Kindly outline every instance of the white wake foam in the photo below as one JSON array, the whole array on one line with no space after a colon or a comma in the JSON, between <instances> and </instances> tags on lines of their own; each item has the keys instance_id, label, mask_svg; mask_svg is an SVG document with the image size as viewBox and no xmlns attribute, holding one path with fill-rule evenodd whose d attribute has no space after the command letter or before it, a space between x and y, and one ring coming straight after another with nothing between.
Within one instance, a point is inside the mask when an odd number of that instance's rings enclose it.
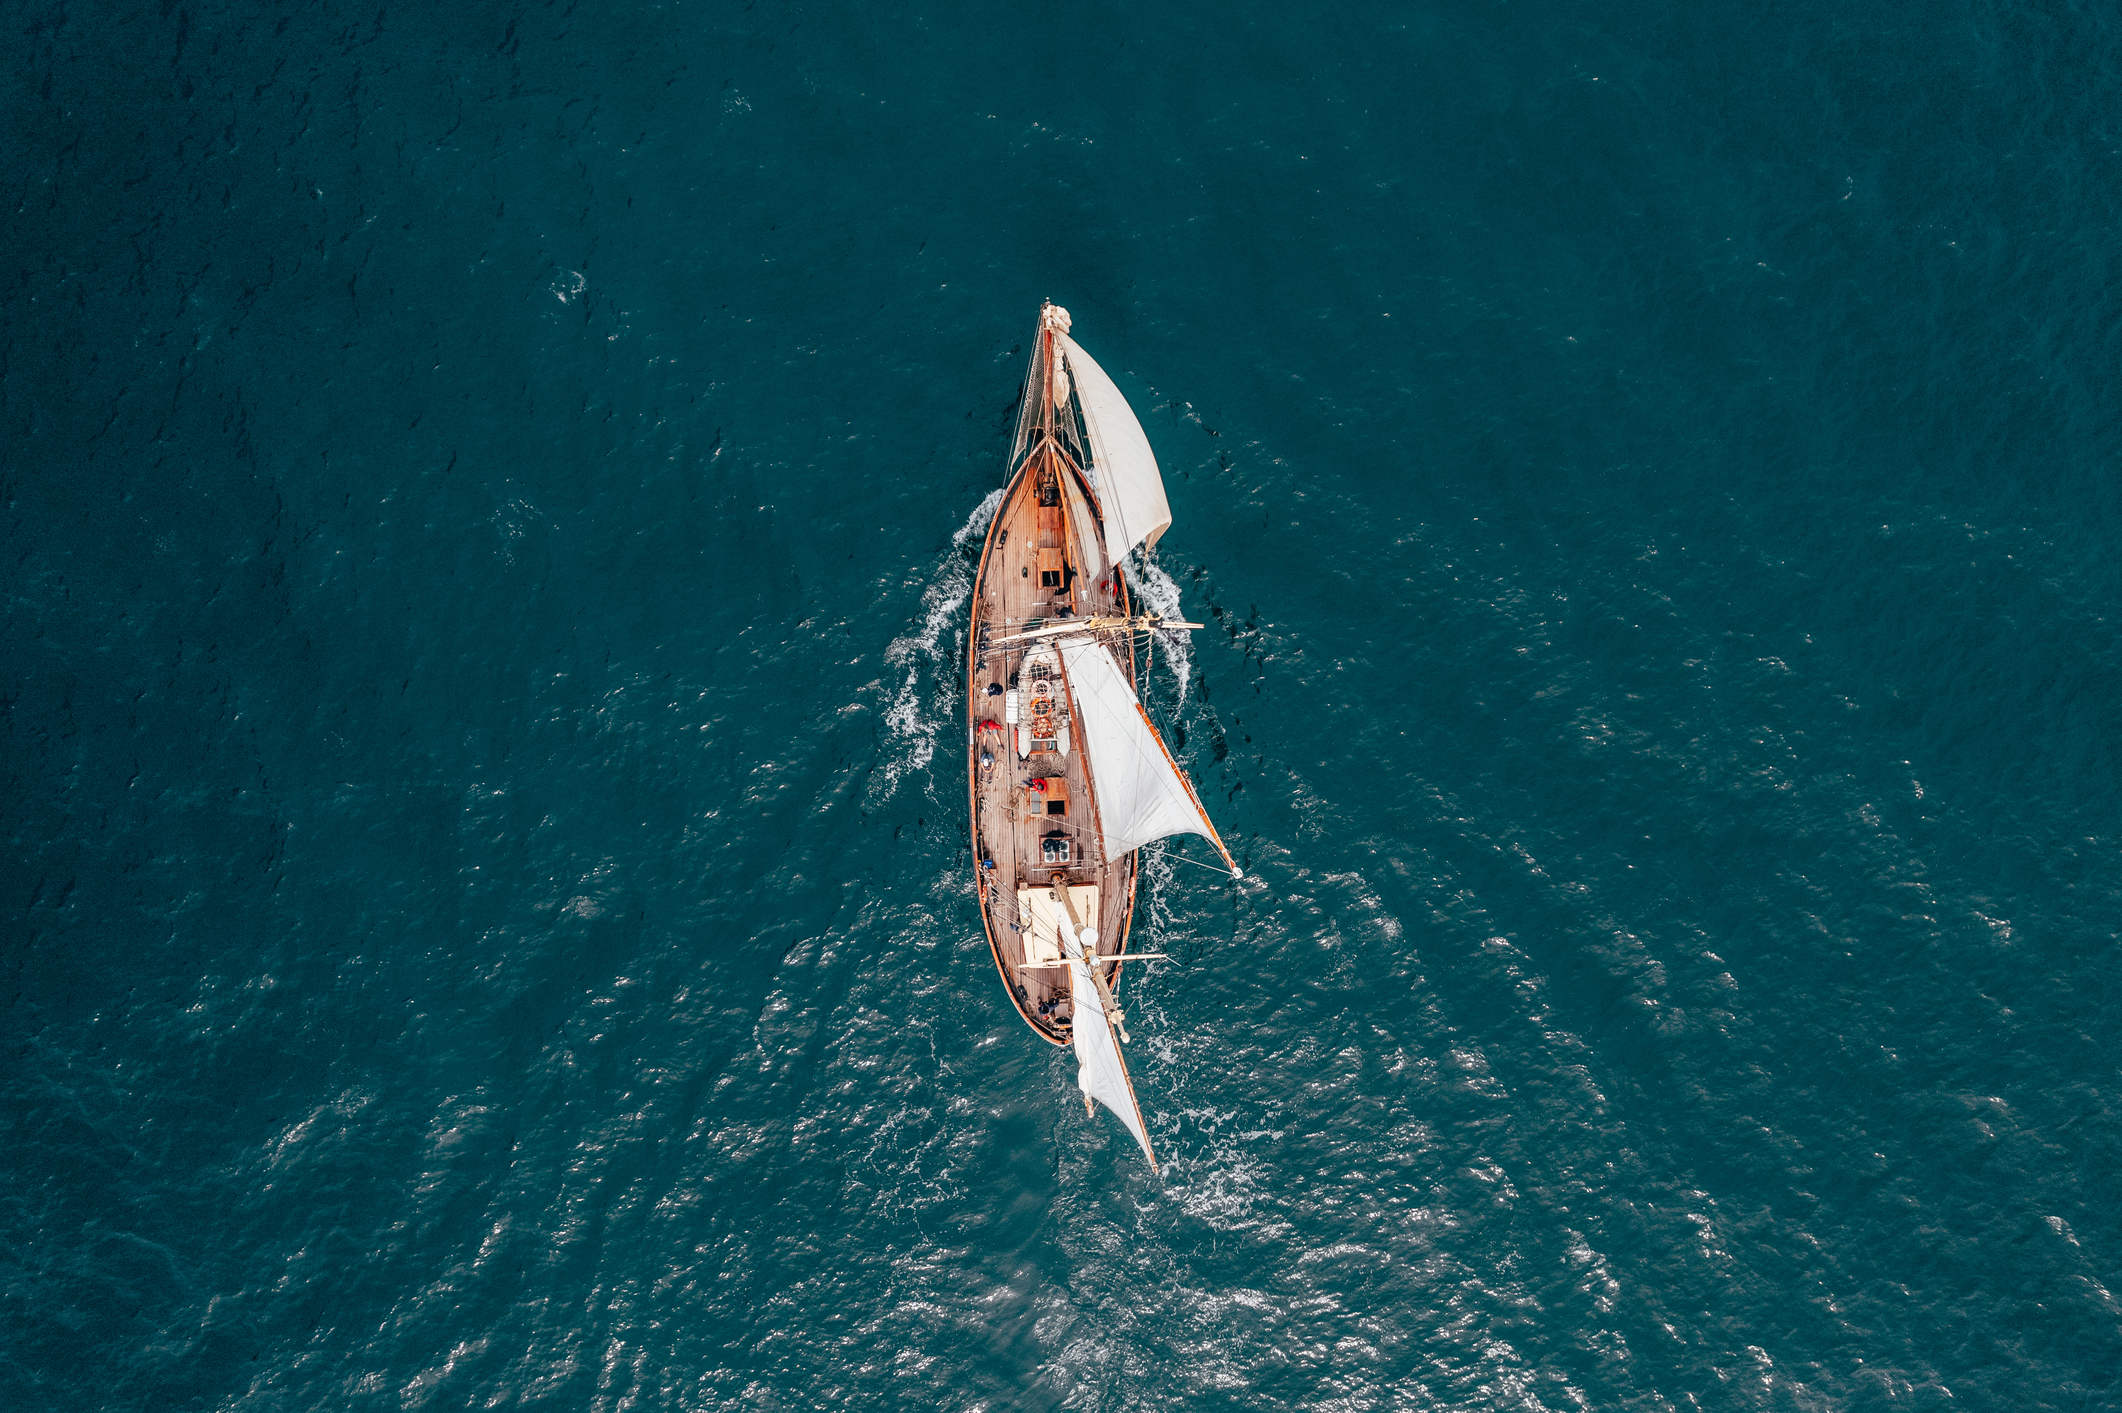
<instances>
[{"instance_id":1,"label":"white wake foam","mask_svg":"<svg viewBox=\"0 0 2122 1413\"><path fill-rule=\"evenodd\" d=\"M1135 594L1147 604L1150 610L1164 617L1183 618L1180 588L1147 551L1130 559L1127 566L1128 577ZM1175 707L1184 705L1192 673L1191 645L1185 630L1157 633L1158 657L1172 674L1177 688Z\"/></svg>"},{"instance_id":2,"label":"white wake foam","mask_svg":"<svg viewBox=\"0 0 2122 1413\"><path fill-rule=\"evenodd\" d=\"M925 770L932 761L938 732L953 708L957 680L955 654L944 647L971 593L978 564L964 553L969 544L984 537L1003 496L1003 487L989 493L953 535L948 550L931 573L922 594L922 617L918 628L893 640L883 653L887 665L904 673L884 714L888 742L887 753L879 766L880 798L889 798L907 776Z\"/></svg>"}]
</instances>

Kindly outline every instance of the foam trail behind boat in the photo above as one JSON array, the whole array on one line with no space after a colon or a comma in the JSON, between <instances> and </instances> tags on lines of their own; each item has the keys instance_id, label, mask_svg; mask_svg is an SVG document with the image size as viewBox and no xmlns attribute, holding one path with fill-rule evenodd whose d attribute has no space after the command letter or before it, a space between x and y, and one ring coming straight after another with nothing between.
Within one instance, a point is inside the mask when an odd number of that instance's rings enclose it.
<instances>
[{"instance_id":1,"label":"foam trail behind boat","mask_svg":"<svg viewBox=\"0 0 2122 1413\"><path fill-rule=\"evenodd\" d=\"M1130 557L1126 568L1132 590L1152 612L1171 618L1184 618L1181 591L1176 582L1148 554ZM1178 685L1174 709L1185 704L1192 671L1191 643L1185 630L1157 633L1157 660L1168 667Z\"/></svg>"},{"instance_id":2,"label":"foam trail behind boat","mask_svg":"<svg viewBox=\"0 0 2122 1413\"><path fill-rule=\"evenodd\" d=\"M959 681L959 651L945 646L945 636L959 625L977 573L977 559L965 552L983 538L1002 500L1003 488L997 488L982 499L951 539L950 546L923 589L920 627L893 640L884 653L886 664L904 673L884 714L887 736L886 755L879 765L880 798L889 797L908 775L926 769L933 757L937 732L954 711Z\"/></svg>"}]
</instances>

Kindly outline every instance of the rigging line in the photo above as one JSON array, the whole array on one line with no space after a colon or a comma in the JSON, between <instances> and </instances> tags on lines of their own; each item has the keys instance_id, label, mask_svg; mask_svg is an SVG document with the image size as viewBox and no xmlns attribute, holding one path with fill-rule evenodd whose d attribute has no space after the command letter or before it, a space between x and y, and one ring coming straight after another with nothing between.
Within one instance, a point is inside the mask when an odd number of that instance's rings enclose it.
<instances>
[{"instance_id":1,"label":"rigging line","mask_svg":"<svg viewBox=\"0 0 2122 1413\"><path fill-rule=\"evenodd\" d=\"M1062 832L1085 842L1092 842L1086 827L1069 821L1059 816L1042 815L1019 810L1016 806L1005 805L1005 810L1009 818L1020 821L1052 825L1052 832Z\"/></svg>"},{"instance_id":2,"label":"rigging line","mask_svg":"<svg viewBox=\"0 0 2122 1413\"><path fill-rule=\"evenodd\" d=\"M1108 865L1101 857L1093 857L1093 852L1103 852L1094 846L1102 846L1102 841L1086 826L1064 821L1062 817L1038 815L1019 811L1015 806L1004 804L1005 816L1014 821L1038 824L1051 824L1051 832L1063 832L1078 843L1086 846L1082 861L1088 867L1102 868Z\"/></svg>"},{"instance_id":3,"label":"rigging line","mask_svg":"<svg viewBox=\"0 0 2122 1413\"><path fill-rule=\"evenodd\" d=\"M1169 850L1162 850L1155 856L1161 859L1180 861L1228 876L1236 877L1232 870L1194 859L1184 854Z\"/></svg>"}]
</instances>

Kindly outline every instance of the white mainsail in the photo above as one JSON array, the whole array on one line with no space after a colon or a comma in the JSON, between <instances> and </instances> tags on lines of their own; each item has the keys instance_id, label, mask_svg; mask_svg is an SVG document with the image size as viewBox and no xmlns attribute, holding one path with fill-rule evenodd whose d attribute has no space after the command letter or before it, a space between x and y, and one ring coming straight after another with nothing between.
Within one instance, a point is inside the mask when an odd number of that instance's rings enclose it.
<instances>
[{"instance_id":1,"label":"white mainsail","mask_svg":"<svg viewBox=\"0 0 2122 1413\"><path fill-rule=\"evenodd\" d=\"M1155 1173L1157 1163L1102 996L1084 958L1096 945L1095 929L1079 937L1064 915L1059 921L1067 950L1073 1008L1073 1044L1079 1063L1078 1084L1082 1092L1118 1116L1137 1141Z\"/></svg>"},{"instance_id":2,"label":"white mainsail","mask_svg":"<svg viewBox=\"0 0 2122 1413\"><path fill-rule=\"evenodd\" d=\"M1054 335L1072 374L1092 453L1094 481L1105 523L1107 552L1117 564L1138 544L1151 549L1173 519L1155 458L1139 421L1111 378L1064 330L1065 324Z\"/></svg>"},{"instance_id":3,"label":"white mainsail","mask_svg":"<svg viewBox=\"0 0 2122 1413\"><path fill-rule=\"evenodd\" d=\"M1108 648L1091 636L1061 639L1060 648L1090 769L1098 824L1107 860L1116 860L1139 846L1176 833L1194 833L1211 841L1230 863L1230 856L1185 779L1147 719L1125 675Z\"/></svg>"}]
</instances>

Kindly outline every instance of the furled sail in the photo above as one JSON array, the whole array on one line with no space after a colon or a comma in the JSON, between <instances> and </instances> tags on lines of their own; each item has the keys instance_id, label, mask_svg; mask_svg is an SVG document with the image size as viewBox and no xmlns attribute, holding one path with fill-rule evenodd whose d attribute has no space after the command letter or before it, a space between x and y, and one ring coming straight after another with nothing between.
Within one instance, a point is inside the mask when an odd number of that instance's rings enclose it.
<instances>
[{"instance_id":1,"label":"furled sail","mask_svg":"<svg viewBox=\"0 0 2122 1413\"><path fill-rule=\"evenodd\" d=\"M1230 863L1229 855L1191 788L1144 714L1126 676L1108 648L1092 636L1062 638L1060 646L1084 750L1089 763L1099 829L1107 860L1114 860L1144 844L1177 833L1195 833L1211 841Z\"/></svg>"},{"instance_id":2,"label":"furled sail","mask_svg":"<svg viewBox=\"0 0 2122 1413\"><path fill-rule=\"evenodd\" d=\"M1172 519L1157 463L1141 425L1111 378L1067 333L1057 330L1054 336L1074 377L1078 403L1091 447L1096 488L1105 523L1107 551L1116 563L1138 544L1152 548Z\"/></svg>"},{"instance_id":3,"label":"furled sail","mask_svg":"<svg viewBox=\"0 0 2122 1413\"><path fill-rule=\"evenodd\" d=\"M1050 886L1020 886L1017 891L1018 913L1027 961L1036 965L1060 964L1064 959L1065 951L1063 936L1068 925L1068 915ZM1070 903L1079 917L1094 918L1099 917L1099 888L1095 885L1076 884L1069 887Z\"/></svg>"},{"instance_id":4,"label":"furled sail","mask_svg":"<svg viewBox=\"0 0 2122 1413\"><path fill-rule=\"evenodd\" d=\"M1083 1093L1117 1115L1137 1141L1154 1172L1158 1166L1102 996L1084 958L1095 945L1095 930L1079 938L1064 917L1060 923L1067 946L1073 1014L1073 1044L1079 1063L1078 1084Z\"/></svg>"}]
</instances>

